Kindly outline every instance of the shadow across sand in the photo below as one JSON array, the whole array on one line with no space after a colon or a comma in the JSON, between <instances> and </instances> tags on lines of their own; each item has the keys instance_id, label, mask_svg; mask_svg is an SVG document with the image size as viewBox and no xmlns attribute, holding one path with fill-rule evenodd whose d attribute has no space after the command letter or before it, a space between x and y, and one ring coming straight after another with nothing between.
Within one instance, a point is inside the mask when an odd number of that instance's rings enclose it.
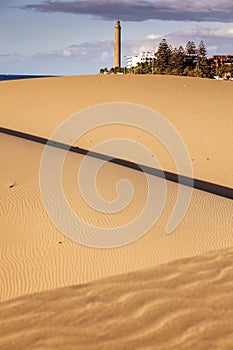
<instances>
[{"instance_id":1,"label":"shadow across sand","mask_svg":"<svg viewBox=\"0 0 233 350\"><path fill-rule=\"evenodd\" d=\"M202 180L194 179L181 175L166 171L162 171L148 166L137 164L133 162L117 158L112 159L111 157L103 154L94 152L81 148L72 146L70 147L69 145L44 138L30 134L21 132L14 130L0 127L0 132L9 135L21 138L46 145L47 144L53 147L66 150L99 159L126 167L162 178L165 178L166 180L181 184L187 186L191 186L196 189L214 194L226 198L233 199L233 189L231 188L208 182Z\"/></svg>"}]
</instances>

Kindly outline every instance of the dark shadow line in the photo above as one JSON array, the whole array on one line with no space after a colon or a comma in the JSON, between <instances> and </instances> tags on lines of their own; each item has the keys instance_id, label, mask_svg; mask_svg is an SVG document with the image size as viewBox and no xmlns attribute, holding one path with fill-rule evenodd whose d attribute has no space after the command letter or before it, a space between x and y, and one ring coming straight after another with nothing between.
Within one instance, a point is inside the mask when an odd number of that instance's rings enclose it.
<instances>
[{"instance_id":1,"label":"dark shadow line","mask_svg":"<svg viewBox=\"0 0 233 350\"><path fill-rule=\"evenodd\" d=\"M203 191L227 198L233 199L233 189L228 187L196 179L166 171L159 170L148 166L137 164L133 162L117 158L112 158L106 155L81 148L72 146L30 134L21 132L14 130L0 127L0 132L9 135L21 138L46 145L47 144L53 147L66 150L99 159L126 167L158 177L177 183Z\"/></svg>"}]
</instances>

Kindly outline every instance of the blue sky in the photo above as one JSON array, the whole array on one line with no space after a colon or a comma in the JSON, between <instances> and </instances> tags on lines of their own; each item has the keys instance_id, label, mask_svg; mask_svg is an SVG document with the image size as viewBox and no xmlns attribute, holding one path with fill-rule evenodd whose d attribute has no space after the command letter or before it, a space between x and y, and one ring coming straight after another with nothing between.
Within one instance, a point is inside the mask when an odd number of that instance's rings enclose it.
<instances>
[{"instance_id":1,"label":"blue sky","mask_svg":"<svg viewBox=\"0 0 233 350\"><path fill-rule=\"evenodd\" d=\"M173 46L185 45L188 40L193 40L198 45L200 40L204 40L209 55L218 54L233 53L233 0L200 0L195 2L191 0L94 0L68 0L53 1L31 0L0 0L0 73L29 74L58 74L65 75L96 74L102 66L110 68L113 64L113 43L115 20L120 18L122 27L122 64L126 63L124 56L138 53L141 50L156 50L161 39L165 37Z\"/></svg>"}]
</instances>

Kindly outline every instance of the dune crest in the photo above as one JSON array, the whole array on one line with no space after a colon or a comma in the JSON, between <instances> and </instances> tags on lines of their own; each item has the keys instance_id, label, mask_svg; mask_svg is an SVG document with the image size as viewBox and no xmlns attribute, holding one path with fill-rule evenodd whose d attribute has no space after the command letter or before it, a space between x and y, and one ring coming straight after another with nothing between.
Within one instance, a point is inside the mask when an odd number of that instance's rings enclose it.
<instances>
[{"instance_id":1,"label":"dune crest","mask_svg":"<svg viewBox=\"0 0 233 350\"><path fill-rule=\"evenodd\" d=\"M231 219L233 204L231 200L197 190L193 191L192 200L186 215L177 229L170 235L164 233L175 202L177 191L177 184L168 181L165 207L160 217L150 230L133 243L113 249L94 249L77 243L70 240L58 230L48 216L42 202L39 187L39 171L41 155L43 151L43 145L3 134L0 140L0 146L4 156L1 163L1 196L0 207L2 215L0 237L0 300L2 301L31 293L82 283L86 283L100 278L139 270L143 268L148 268L177 259L196 255L212 250L233 246L232 225ZM77 183L77 174L83 155L69 153L63 168L63 183L65 195L71 207L83 220L99 227L116 227L125 224L139 215L143 210L147 192L143 173L114 164L108 163L101 169L96 180L99 192L104 199L111 200L116 196L116 183L121 179L128 179L134 187L134 194L131 202L126 209L115 214L107 215L95 211L81 198ZM55 192L52 199L56 207L58 199ZM61 211L61 215L66 225L70 225L66 218ZM9 188L9 183L15 183L14 188ZM154 181L158 181L155 176Z\"/></svg>"},{"instance_id":2,"label":"dune crest","mask_svg":"<svg viewBox=\"0 0 233 350\"><path fill-rule=\"evenodd\" d=\"M233 187L232 163L230 161L230 151L232 147L232 132L233 128L232 107L233 84L231 82L214 80L172 76L162 76L156 75L152 76L130 75L118 76L94 75L92 76L66 77L47 78L16 81L8 81L0 83L1 126L38 136L48 138L59 124L72 115L86 108L103 103L120 102L135 103L153 109L162 115L173 124L183 139L190 153L194 169L194 177L200 179L226 186ZM89 150L96 143L112 137L128 137L140 142L151 149L158 156L164 170L176 172L176 167L169 154L160 143L143 131L138 131L131 127L124 127L114 128L109 126L88 132L75 145Z\"/></svg>"}]
</instances>

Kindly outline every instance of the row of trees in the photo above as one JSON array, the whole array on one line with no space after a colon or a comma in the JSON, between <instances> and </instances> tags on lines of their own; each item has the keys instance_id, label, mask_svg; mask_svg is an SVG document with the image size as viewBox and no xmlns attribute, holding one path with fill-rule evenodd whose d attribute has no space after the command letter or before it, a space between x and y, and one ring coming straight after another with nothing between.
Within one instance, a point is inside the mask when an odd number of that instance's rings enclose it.
<instances>
[{"instance_id":1,"label":"row of trees","mask_svg":"<svg viewBox=\"0 0 233 350\"><path fill-rule=\"evenodd\" d=\"M155 55L156 58L142 63L138 63L136 67L128 69L126 67L112 68L108 72L107 68L100 69L100 73L115 73L120 72L124 73L145 74L164 74L179 75L209 78L213 78L215 75L222 76L227 73L229 77L233 77L233 65L217 67L207 58L207 51L203 41L202 40L197 48L193 41L188 41L185 47L173 48L164 38L160 43L157 51Z\"/></svg>"},{"instance_id":2,"label":"row of trees","mask_svg":"<svg viewBox=\"0 0 233 350\"><path fill-rule=\"evenodd\" d=\"M158 50L156 54L156 59L151 62L147 62L138 64L138 66L133 68L133 73L151 73L181 75L189 76L208 77L212 77L213 73L211 67L207 58L207 52L203 41L201 41L197 49L194 41L189 41L186 45L185 49L181 46L178 48L174 48L167 43L166 39L164 39L160 42Z\"/></svg>"}]
</instances>

